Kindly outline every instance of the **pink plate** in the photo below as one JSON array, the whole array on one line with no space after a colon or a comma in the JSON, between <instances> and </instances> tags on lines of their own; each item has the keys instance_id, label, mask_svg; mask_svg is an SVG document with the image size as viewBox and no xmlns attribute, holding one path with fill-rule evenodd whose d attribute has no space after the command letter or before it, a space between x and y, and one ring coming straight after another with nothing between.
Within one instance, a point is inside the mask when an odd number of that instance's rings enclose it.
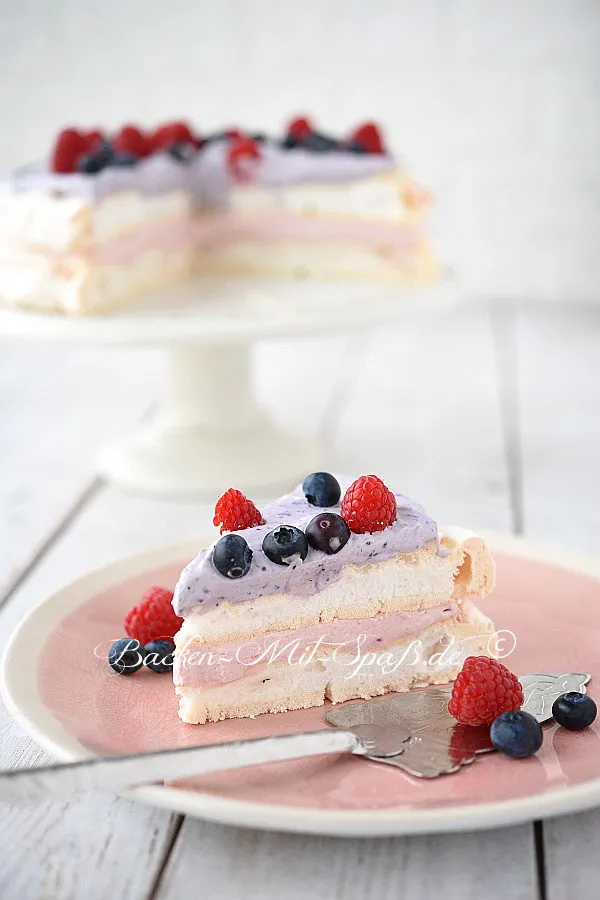
<instances>
[{"instance_id":1,"label":"pink plate","mask_svg":"<svg viewBox=\"0 0 600 900\"><path fill-rule=\"evenodd\" d=\"M287 762L188 780L177 785L136 788L129 795L206 818L245 825L328 834L393 834L486 827L579 809L600 803L600 724L576 735L551 724L546 726L543 748L534 758L516 762L493 752L455 774L431 780L413 779L393 768L345 756ZM3 691L8 707L35 738L62 759L73 759L94 753L108 755L264 736L324 727L326 707L199 726L185 725L178 720L176 699L169 676L158 676L144 669L128 678L115 675L100 657L122 633L123 614L150 584L173 585L181 568L199 544L176 547L124 561L71 584L39 607L21 624L6 653L3 668ZM479 606L502 628L515 633L517 645L506 662L514 672L591 672L589 692L600 703L600 566L593 561L568 560L515 539L493 539L498 567L498 590ZM560 558L567 569L548 562Z\"/></svg>"}]
</instances>

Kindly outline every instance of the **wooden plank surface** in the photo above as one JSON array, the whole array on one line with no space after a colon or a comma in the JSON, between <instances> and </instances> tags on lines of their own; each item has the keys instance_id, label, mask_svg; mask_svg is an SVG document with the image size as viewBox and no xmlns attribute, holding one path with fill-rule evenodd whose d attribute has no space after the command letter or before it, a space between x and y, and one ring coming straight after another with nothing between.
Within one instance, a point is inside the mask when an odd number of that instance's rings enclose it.
<instances>
[{"instance_id":1,"label":"wooden plank surface","mask_svg":"<svg viewBox=\"0 0 600 900\"><path fill-rule=\"evenodd\" d=\"M179 819L99 793L60 805L10 811L4 815L8 838L0 847L0 895L8 900L109 896L128 898L169 897L188 886L192 873L209 893L223 897L313 897L315 893L344 898L406 895L417 900L443 884L445 898L480 897L482 872L488 896L537 897L538 889L533 828L529 825L487 833L366 841L325 840L246 831L186 820L178 832ZM314 409L311 427L322 429L324 414L334 422L323 462L328 468L353 471L376 470L424 502L439 519L501 530L509 529L513 516L503 419L500 414L501 395L493 333L498 322L485 311L465 308L436 323L416 323L371 339L355 361L359 373L347 397L334 388L335 362L347 358L348 348L323 345L322 351L331 350L327 370L331 380L323 394L318 374L302 347L270 347L258 360L258 381L264 402L278 414L277 387L269 373L284 365L298 366L304 387L302 415ZM209 520L211 504L162 502L133 496L99 485L14 593L0 620L1 643L26 610L67 580L118 557L158 544L200 536ZM534 459L528 434L542 405L534 433L558 410L532 389L543 362L534 355L560 355L566 321L579 353L593 353L589 324L535 313L513 322L520 362L519 375L508 391L522 391L519 426L510 441L522 441L525 522L533 535L533 509L544 509L528 460ZM548 897L559 899L569 871L569 818L545 826ZM37 763L43 757L3 711L0 715L0 759L3 766ZM124 355L119 377L130 380L129 395L113 420L139 414L148 398L134 355ZM564 434L559 455L544 463L549 478L573 453L582 465L587 458L577 439L576 413L570 412L571 450ZM11 456L11 476L25 480L31 458L25 453ZM589 484L580 538L572 535L572 543L585 542L595 493ZM34 532L40 507L32 502L24 506L23 534ZM592 854L579 853L587 875L582 890L591 889L596 865ZM36 395L40 380L33 379L30 388L33 412L52 406ZM573 383L589 417L590 391ZM582 480L568 485L581 508ZM22 425L18 440L26 443L36 431ZM569 390L555 391L555 405L561 406ZM72 441L67 456L78 466L77 449ZM37 542L56 523L38 526ZM530 354L530 369L523 368L523 345ZM20 554L23 561L36 545L35 540ZM582 834L593 832L584 815ZM585 380L585 367L571 369Z\"/></svg>"},{"instance_id":2,"label":"wooden plank surface","mask_svg":"<svg viewBox=\"0 0 600 900\"><path fill-rule=\"evenodd\" d=\"M64 581L106 560L105 543L89 534L83 550L68 551L53 570L54 546L69 544L69 533L79 515L104 490L95 473L97 449L131 427L150 403L157 382L154 355L17 344L3 345L0 372L1 443L0 448L0 603L10 597L3 620L0 650L26 609ZM150 893L157 868L169 848L177 817L121 800L107 793L73 798L67 803L46 803L26 808L3 807L4 832L0 848L0 896L28 898L92 897L100 884L109 883L111 895L119 898L142 897ZM49 757L22 734L0 703L0 764L6 768L39 764ZM50 561L50 581L42 561Z\"/></svg>"},{"instance_id":3,"label":"wooden plank surface","mask_svg":"<svg viewBox=\"0 0 600 900\"><path fill-rule=\"evenodd\" d=\"M142 414L152 400L157 384L157 357L151 352L132 353L122 350L76 349L66 346L1 341L0 350L0 597L19 579L33 556L42 550L95 481L98 447L123 435Z\"/></svg>"},{"instance_id":4,"label":"wooden plank surface","mask_svg":"<svg viewBox=\"0 0 600 900\"><path fill-rule=\"evenodd\" d=\"M476 834L467 834L367 840L308 837L226 828L187 818L158 887L157 900L175 900L197 883L212 896L236 900L260 900L264 898L284 898L288 900L306 900L317 897L345 900L384 900L432 898L440 894L453 900L481 900L483 883L486 897L525 900L536 897L536 887L531 828L526 826Z\"/></svg>"}]
</instances>

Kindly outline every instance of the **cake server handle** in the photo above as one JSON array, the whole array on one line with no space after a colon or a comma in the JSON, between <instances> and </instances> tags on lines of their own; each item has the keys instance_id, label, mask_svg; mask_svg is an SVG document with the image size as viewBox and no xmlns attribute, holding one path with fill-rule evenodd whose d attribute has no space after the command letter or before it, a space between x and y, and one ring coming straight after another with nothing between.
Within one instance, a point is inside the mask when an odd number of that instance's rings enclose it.
<instances>
[{"instance_id":1,"label":"cake server handle","mask_svg":"<svg viewBox=\"0 0 600 900\"><path fill-rule=\"evenodd\" d=\"M217 744L110 757L96 757L72 763L62 763L36 768L10 770L0 773L0 801L43 800L45 795L67 796L74 792L96 788L117 790L138 785L196 776L255 765L326 754L349 752L362 755L373 751L373 743L367 734L363 739L352 731L330 729Z\"/></svg>"}]
</instances>

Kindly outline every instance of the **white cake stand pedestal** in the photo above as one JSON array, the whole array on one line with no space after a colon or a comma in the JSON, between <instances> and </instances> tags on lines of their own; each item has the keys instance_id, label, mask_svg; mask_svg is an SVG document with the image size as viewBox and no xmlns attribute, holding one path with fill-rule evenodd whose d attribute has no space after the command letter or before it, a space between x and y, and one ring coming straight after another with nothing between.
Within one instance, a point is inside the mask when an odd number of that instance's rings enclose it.
<instances>
[{"instance_id":1,"label":"white cake stand pedestal","mask_svg":"<svg viewBox=\"0 0 600 900\"><path fill-rule=\"evenodd\" d=\"M448 273L436 284L418 289L367 285L198 278L161 290L122 311L93 317L69 317L6 309L0 310L0 335L61 341L159 346L167 350L167 366L159 408L151 421L140 425L128 439L101 452L100 469L107 478L125 488L169 496L214 495L232 485L249 492L286 486L318 466L318 448L308 440L282 431L261 409L252 390L251 347L259 339L332 334L368 328L446 309L460 298L456 282Z\"/></svg>"}]
</instances>

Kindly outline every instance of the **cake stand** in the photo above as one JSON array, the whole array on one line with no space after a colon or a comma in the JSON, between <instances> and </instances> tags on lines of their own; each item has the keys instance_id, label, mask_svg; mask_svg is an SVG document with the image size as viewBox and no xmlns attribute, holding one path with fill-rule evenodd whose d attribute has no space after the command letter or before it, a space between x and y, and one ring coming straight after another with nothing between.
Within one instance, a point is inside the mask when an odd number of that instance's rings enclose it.
<instances>
[{"instance_id":1,"label":"cake stand","mask_svg":"<svg viewBox=\"0 0 600 900\"><path fill-rule=\"evenodd\" d=\"M356 284L301 282L278 282L255 279L196 278L149 294L136 304L120 311L97 316L70 317L4 308L0 310L0 336L61 341L156 346L166 349L167 365L160 407L150 422L144 423L125 441L102 452L100 470L109 479L125 488L165 495L212 495L232 485L249 492L288 485L319 465L317 447L305 438L285 433L266 417L253 395L250 350L258 339L334 334L396 322L408 316L429 314L450 307L459 297L458 285L449 272L433 285L418 288Z\"/></svg>"}]
</instances>

